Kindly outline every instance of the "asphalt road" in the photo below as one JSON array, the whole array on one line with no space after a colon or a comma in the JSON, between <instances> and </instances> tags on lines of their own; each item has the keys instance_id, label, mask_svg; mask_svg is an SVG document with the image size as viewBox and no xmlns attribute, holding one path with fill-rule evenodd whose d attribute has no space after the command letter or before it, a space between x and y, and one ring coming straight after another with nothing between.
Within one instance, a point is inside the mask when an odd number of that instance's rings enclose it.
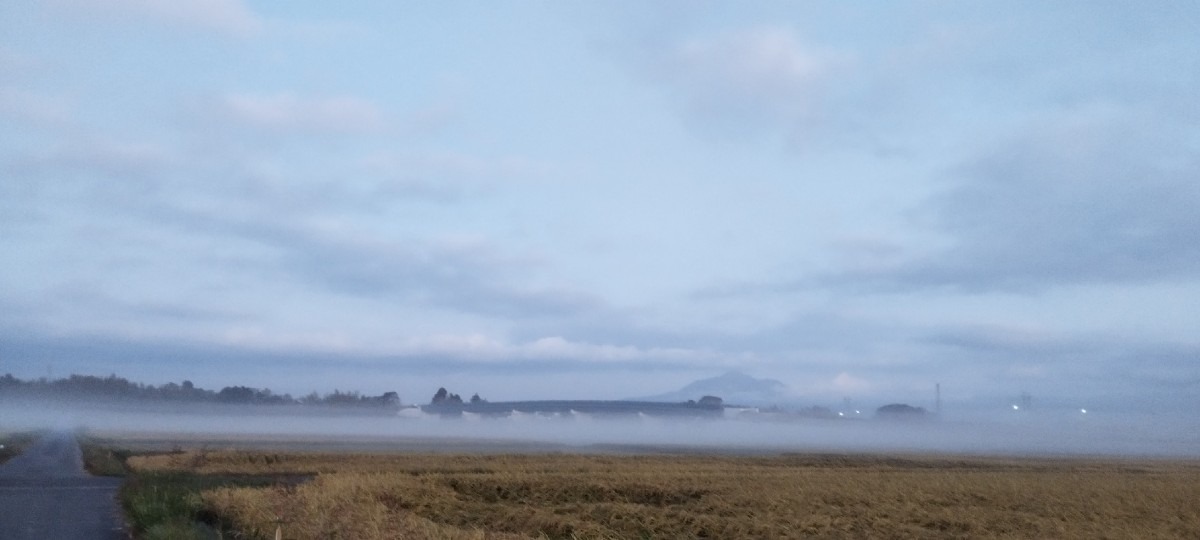
<instances>
[{"instance_id":1,"label":"asphalt road","mask_svg":"<svg viewBox=\"0 0 1200 540\"><path fill-rule=\"evenodd\" d=\"M80 447L71 433L53 433L36 442L23 453L0 466L0 540L117 540L129 538L123 529L116 495L121 479L89 476L83 469Z\"/></svg>"}]
</instances>

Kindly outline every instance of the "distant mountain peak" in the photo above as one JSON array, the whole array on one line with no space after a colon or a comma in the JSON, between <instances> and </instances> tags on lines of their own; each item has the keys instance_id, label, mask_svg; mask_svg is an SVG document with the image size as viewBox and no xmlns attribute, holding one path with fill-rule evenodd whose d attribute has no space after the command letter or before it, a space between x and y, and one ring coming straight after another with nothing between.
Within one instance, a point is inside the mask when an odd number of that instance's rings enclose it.
<instances>
[{"instance_id":1,"label":"distant mountain peak","mask_svg":"<svg viewBox=\"0 0 1200 540\"><path fill-rule=\"evenodd\" d=\"M787 386L779 380L753 377L743 372L734 370L714 377L693 381L677 391L641 398L652 401L678 401L697 400L706 395L721 397L726 403L751 405L774 404L787 399Z\"/></svg>"}]
</instances>

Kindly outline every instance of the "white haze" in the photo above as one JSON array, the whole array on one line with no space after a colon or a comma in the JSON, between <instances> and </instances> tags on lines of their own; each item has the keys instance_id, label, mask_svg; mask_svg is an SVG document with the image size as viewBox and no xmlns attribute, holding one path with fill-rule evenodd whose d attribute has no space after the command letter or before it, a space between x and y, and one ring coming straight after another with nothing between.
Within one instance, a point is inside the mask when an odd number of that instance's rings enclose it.
<instances>
[{"instance_id":1,"label":"white haze","mask_svg":"<svg viewBox=\"0 0 1200 540\"><path fill-rule=\"evenodd\" d=\"M311 442L314 449L335 440L343 449L481 451L540 450L570 452L624 451L629 452L709 452L734 453L830 452L931 453L1004 455L1053 455L1200 458L1200 420L1173 416L1120 414L1097 411L1062 413L1016 412L1005 414L950 417L924 421L888 421L872 419L818 419L784 418L729 409L721 418L604 417L581 414L549 416L518 414L504 418L483 418L468 414L460 418L441 418L410 407L394 415L327 415L297 414L274 407L213 407L204 412L140 410L8 402L0 405L0 425L7 430L44 428L80 429L94 435L169 441L176 440L195 445L219 445L232 440L251 447L257 442L287 442L298 449Z\"/></svg>"}]
</instances>

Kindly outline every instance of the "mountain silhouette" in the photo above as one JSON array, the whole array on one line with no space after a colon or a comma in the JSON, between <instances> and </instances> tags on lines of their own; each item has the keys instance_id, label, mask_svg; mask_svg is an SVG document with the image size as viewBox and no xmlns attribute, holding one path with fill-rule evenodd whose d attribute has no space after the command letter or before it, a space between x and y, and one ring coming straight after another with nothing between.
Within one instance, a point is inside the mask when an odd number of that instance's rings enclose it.
<instances>
[{"instance_id":1,"label":"mountain silhouette","mask_svg":"<svg viewBox=\"0 0 1200 540\"><path fill-rule=\"evenodd\" d=\"M694 381L675 391L657 395L638 398L639 400L676 402L692 400L697 400L706 395L721 397L728 404L753 405L766 405L775 404L789 399L787 386L778 380L754 377L738 371L731 371L718 376Z\"/></svg>"}]
</instances>

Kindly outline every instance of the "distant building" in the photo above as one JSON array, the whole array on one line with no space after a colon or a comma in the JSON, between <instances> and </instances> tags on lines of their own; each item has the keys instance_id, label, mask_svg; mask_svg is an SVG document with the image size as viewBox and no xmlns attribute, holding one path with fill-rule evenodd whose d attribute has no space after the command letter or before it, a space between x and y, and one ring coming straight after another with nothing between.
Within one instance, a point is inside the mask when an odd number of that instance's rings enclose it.
<instances>
[{"instance_id":1,"label":"distant building","mask_svg":"<svg viewBox=\"0 0 1200 540\"><path fill-rule=\"evenodd\" d=\"M420 407L424 412L446 416L459 416L465 413L475 414L487 417L505 417L513 414L570 415L578 413L599 416L635 416L639 415L663 417L721 417L724 412L723 400L714 396L707 396L699 402L670 403L641 401L565 400L495 402L483 400L464 403L443 400Z\"/></svg>"}]
</instances>

